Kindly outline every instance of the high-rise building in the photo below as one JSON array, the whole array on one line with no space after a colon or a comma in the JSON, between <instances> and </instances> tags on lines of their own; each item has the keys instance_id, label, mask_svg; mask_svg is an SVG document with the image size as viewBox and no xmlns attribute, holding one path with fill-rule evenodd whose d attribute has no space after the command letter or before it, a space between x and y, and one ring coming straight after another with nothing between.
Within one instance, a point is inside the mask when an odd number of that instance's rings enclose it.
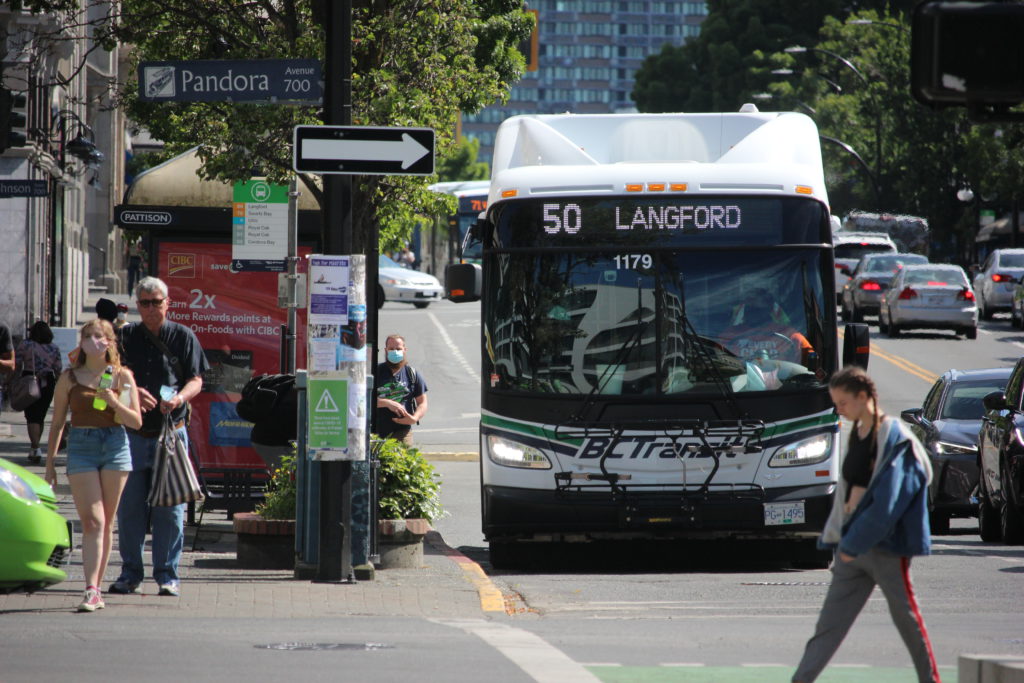
<instances>
[{"instance_id":1,"label":"high-rise building","mask_svg":"<svg viewBox=\"0 0 1024 683\"><path fill-rule=\"evenodd\" d=\"M513 87L508 104L491 106L474 115L465 115L462 120L462 134L480 140L480 160L490 161L496 129L504 119L517 114L588 113L606 113L636 110L631 95L636 71L647 56L657 53L665 43L680 45L699 34L700 25L708 11L704 1L663 0L532 0L528 7L538 12L538 69L529 72Z\"/></svg>"}]
</instances>

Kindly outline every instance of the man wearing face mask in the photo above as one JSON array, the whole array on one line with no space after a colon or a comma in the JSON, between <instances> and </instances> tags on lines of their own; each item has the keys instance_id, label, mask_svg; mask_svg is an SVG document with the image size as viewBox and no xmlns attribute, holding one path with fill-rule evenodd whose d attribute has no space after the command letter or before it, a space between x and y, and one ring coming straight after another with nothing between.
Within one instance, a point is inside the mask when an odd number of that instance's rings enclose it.
<instances>
[{"instance_id":1,"label":"man wearing face mask","mask_svg":"<svg viewBox=\"0 0 1024 683\"><path fill-rule=\"evenodd\" d=\"M411 426L418 423L428 410L427 387L422 376L407 362L405 340L401 335L394 334L387 337L385 347L386 361L376 367L374 375L374 385L376 389L376 433L383 438L391 438L402 441L405 445L412 446Z\"/></svg>"},{"instance_id":2,"label":"man wearing face mask","mask_svg":"<svg viewBox=\"0 0 1024 683\"><path fill-rule=\"evenodd\" d=\"M125 363L134 373L143 417L142 427L128 432L133 470L124 489L118 514L119 550L122 562L121 574L108 593L137 593L144 578L143 552L148 518L151 522L153 571L160 596L179 596L178 566L184 542L183 526L185 505L150 507L147 502L158 440L165 416L169 415L182 438L188 443L186 420L189 401L203 389L202 374L210 368L196 335L188 327L166 319L169 308L168 288L161 279L146 276L136 285L135 294L141 322L127 325L119 331Z\"/></svg>"}]
</instances>

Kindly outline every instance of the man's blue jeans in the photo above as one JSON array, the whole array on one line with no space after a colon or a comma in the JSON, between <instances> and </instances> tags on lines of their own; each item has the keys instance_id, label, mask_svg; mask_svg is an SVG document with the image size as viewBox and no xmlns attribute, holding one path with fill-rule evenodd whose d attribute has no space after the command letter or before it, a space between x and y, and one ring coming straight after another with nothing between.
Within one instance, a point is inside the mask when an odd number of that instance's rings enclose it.
<instances>
[{"instance_id":1,"label":"man's blue jeans","mask_svg":"<svg viewBox=\"0 0 1024 683\"><path fill-rule=\"evenodd\" d=\"M119 581L135 586L141 584L145 576L143 554L148 520L151 524L152 540L153 576L158 585L179 583L178 568L184 541L183 525L185 504L168 507L150 507L147 503L158 442L158 438L148 438L128 432L133 468L123 492L117 514L119 547L122 565ZM178 432L187 443L187 435L184 427Z\"/></svg>"}]
</instances>

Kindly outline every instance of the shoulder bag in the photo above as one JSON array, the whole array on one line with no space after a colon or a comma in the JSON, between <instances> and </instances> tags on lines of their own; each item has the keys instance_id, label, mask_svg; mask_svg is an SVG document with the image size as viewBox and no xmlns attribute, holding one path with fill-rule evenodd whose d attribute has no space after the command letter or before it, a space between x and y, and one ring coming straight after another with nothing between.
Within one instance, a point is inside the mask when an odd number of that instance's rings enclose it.
<instances>
[{"instance_id":1,"label":"shoulder bag","mask_svg":"<svg viewBox=\"0 0 1024 683\"><path fill-rule=\"evenodd\" d=\"M32 370L23 369L10 384L9 403L13 411L23 411L38 400L42 394L40 383L35 373L35 357L33 348L32 359Z\"/></svg>"},{"instance_id":2,"label":"shoulder bag","mask_svg":"<svg viewBox=\"0 0 1024 683\"><path fill-rule=\"evenodd\" d=\"M150 341L168 360L177 382L182 383L183 372L182 362L176 355L172 353L166 344L155 334L147 327L142 323L138 324L144 331ZM192 407L190 402L186 402L186 409L185 418L186 424L190 424Z\"/></svg>"},{"instance_id":3,"label":"shoulder bag","mask_svg":"<svg viewBox=\"0 0 1024 683\"><path fill-rule=\"evenodd\" d=\"M166 415L158 440L152 485L147 501L150 506L159 507L169 507L204 499L202 491L188 453L187 444L175 428L173 418Z\"/></svg>"}]
</instances>

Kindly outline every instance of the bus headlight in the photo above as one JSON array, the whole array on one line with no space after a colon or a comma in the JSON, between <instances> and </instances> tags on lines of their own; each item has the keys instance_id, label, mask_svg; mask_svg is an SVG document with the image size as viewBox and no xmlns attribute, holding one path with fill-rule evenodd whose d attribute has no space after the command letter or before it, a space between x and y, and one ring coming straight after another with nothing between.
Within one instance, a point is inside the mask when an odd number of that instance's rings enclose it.
<instances>
[{"instance_id":1,"label":"bus headlight","mask_svg":"<svg viewBox=\"0 0 1024 683\"><path fill-rule=\"evenodd\" d=\"M821 434L789 444L777 451L768 462L768 467L787 467L817 464L826 461L830 457L832 448L832 434Z\"/></svg>"},{"instance_id":2,"label":"bus headlight","mask_svg":"<svg viewBox=\"0 0 1024 683\"><path fill-rule=\"evenodd\" d=\"M550 460L538 449L493 435L487 437L489 459L496 464L511 467L537 469L548 469L552 467Z\"/></svg>"}]
</instances>

